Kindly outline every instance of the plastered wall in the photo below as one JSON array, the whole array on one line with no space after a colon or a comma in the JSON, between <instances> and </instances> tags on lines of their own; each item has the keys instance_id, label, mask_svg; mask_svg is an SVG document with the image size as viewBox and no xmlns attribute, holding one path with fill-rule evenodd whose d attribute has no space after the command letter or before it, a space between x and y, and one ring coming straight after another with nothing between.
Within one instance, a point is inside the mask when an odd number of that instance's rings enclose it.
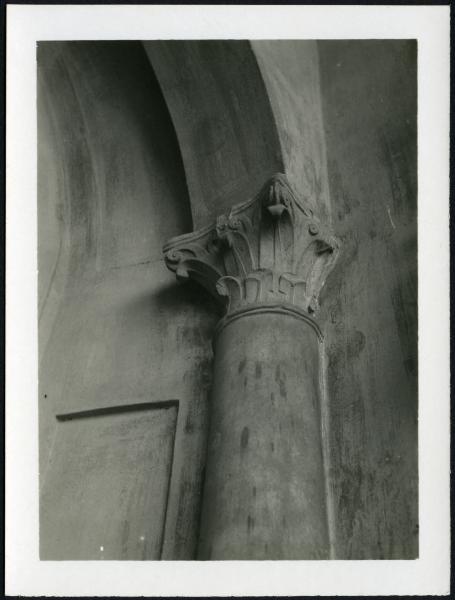
<instances>
[{"instance_id":1,"label":"plastered wall","mask_svg":"<svg viewBox=\"0 0 455 600\"><path fill-rule=\"evenodd\" d=\"M330 278L322 300L324 311L330 427L329 440L334 507L335 553L339 558L358 559L414 558L418 555L417 398L417 168L416 43L412 41L319 42L321 81L333 226L343 245L340 261Z\"/></svg>"},{"instance_id":2,"label":"plastered wall","mask_svg":"<svg viewBox=\"0 0 455 600\"><path fill-rule=\"evenodd\" d=\"M159 558L165 547L165 516L169 519L172 546L176 519L183 553L192 551L197 504L206 391L200 381L210 369L211 350L208 330L215 317L192 287L180 287L162 262L161 246L170 237L193 229L182 165L173 127L156 80L140 43L45 43L38 45L39 239L40 370L39 391L41 509L42 513L41 551L44 558L66 558L99 555L100 549L111 558ZM76 486L69 470L72 458L83 450L86 471L108 469L117 441L118 420L130 418L120 411L111 429L102 416L85 417L79 424L80 437L74 435L68 422L58 421L55 415L177 399L177 416L159 407L142 444L147 444L151 472L133 466L144 453L138 446L143 430L124 441L126 451L115 458L126 462L110 473L114 479L136 468L137 494L129 494L129 482L98 478L100 487L89 492L81 479ZM131 532L108 545L109 495L122 489ZM155 539L141 542L140 523L153 512L156 523L154 537L164 538L158 546ZM152 491L145 484L155 477L154 493L161 497L164 488L178 504L167 507L167 492L155 511ZM179 507L181 485L195 490ZM72 517L74 526L62 534L64 521ZM175 464L171 474L172 453L168 448L177 448ZM103 434L105 443L101 452L98 437ZM80 537L75 548L70 535ZM171 438L160 441L167 429ZM98 503L105 497L105 511ZM92 428L92 435L82 433Z\"/></svg>"}]
</instances>

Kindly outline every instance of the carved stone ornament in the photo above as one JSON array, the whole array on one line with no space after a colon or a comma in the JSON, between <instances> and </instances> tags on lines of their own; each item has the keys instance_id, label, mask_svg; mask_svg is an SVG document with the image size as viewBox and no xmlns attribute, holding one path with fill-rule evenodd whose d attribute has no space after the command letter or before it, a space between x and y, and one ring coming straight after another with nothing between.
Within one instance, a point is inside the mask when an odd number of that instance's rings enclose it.
<instances>
[{"instance_id":1,"label":"carved stone ornament","mask_svg":"<svg viewBox=\"0 0 455 600\"><path fill-rule=\"evenodd\" d=\"M220 302L226 307L227 314L250 305L292 305L311 315L317 311L319 294L327 276L333 266L339 251L339 243L329 230L298 197L283 174L276 174L268 180L256 197L244 203L235 205L227 215L220 215L214 224L195 232L172 238L163 248L166 265L175 272L178 280L194 279L201 284Z\"/></svg>"}]
</instances>

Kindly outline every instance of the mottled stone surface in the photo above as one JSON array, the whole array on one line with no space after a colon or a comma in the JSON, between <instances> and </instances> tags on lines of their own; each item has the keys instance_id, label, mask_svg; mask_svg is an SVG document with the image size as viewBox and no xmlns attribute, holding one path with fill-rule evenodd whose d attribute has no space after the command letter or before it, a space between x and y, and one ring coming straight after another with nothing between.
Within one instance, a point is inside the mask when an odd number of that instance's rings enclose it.
<instances>
[{"instance_id":1,"label":"mottled stone surface","mask_svg":"<svg viewBox=\"0 0 455 600\"><path fill-rule=\"evenodd\" d=\"M246 559L323 559L329 557L329 545L320 418L319 341L315 331L303 321L293 316L268 312L261 314L245 313L240 317L227 323L217 336L215 347L214 384L210 402L210 438L208 444L198 558L203 560Z\"/></svg>"},{"instance_id":2,"label":"mottled stone surface","mask_svg":"<svg viewBox=\"0 0 455 600\"><path fill-rule=\"evenodd\" d=\"M356 41L319 42L324 119L326 131L333 225L343 244L343 250L336 269L328 280L321 303L326 315L328 390L330 409L331 478L334 501L336 556L343 559L409 559L418 556L417 383L417 248L416 43L412 41Z\"/></svg>"}]
</instances>

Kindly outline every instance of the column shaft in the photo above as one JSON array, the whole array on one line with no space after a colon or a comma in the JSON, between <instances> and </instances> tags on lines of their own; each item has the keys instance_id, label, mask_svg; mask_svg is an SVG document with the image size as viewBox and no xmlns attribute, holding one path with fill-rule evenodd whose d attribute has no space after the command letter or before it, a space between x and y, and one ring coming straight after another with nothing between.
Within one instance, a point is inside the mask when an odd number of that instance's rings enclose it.
<instances>
[{"instance_id":1,"label":"column shaft","mask_svg":"<svg viewBox=\"0 0 455 600\"><path fill-rule=\"evenodd\" d=\"M230 317L218 333L215 343L214 385L211 400L210 427L198 554L198 559L329 559L329 543L321 433L318 335L313 328L292 311L263 308L244 312L236 318Z\"/></svg>"}]
</instances>

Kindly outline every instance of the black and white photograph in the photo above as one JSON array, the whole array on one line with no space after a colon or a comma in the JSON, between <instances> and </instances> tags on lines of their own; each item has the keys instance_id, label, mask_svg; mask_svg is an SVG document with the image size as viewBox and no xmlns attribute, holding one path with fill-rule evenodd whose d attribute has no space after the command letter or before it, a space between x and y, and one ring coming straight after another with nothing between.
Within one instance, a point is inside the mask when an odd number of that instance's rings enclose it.
<instances>
[{"instance_id":1,"label":"black and white photograph","mask_svg":"<svg viewBox=\"0 0 455 600\"><path fill-rule=\"evenodd\" d=\"M38 90L38 265L39 301L40 553L44 560L407 559L418 557L417 420L417 245L416 42L412 40L266 41L199 41L39 42L37 48Z\"/></svg>"},{"instance_id":2,"label":"black and white photograph","mask_svg":"<svg viewBox=\"0 0 455 600\"><path fill-rule=\"evenodd\" d=\"M418 36L289 37L213 36L196 37L38 37L35 41L35 123L34 236L36 335L36 393L34 397L36 453L36 559L45 569L79 565L173 564L259 561L259 568L298 560L310 564L415 563L426 556L422 527L422 454L423 403L429 402L421 346L427 328L421 322L422 256L429 244L421 236L421 157ZM447 197L432 198L447 207Z\"/></svg>"}]
</instances>

